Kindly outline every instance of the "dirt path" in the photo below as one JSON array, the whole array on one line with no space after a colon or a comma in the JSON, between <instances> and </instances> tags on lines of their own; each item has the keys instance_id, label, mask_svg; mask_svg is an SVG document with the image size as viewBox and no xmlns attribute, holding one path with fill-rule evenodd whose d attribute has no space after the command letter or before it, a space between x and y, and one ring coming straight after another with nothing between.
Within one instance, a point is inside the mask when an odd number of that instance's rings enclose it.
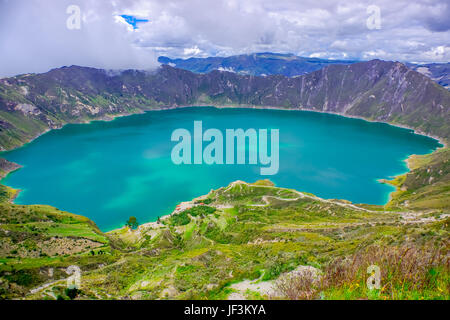
<instances>
[{"instance_id":1,"label":"dirt path","mask_svg":"<svg viewBox=\"0 0 450 320\"><path fill-rule=\"evenodd\" d=\"M295 190L286 188L271 186L257 185L253 185L243 181L238 180L230 184L225 191L227 191L234 186L243 184L248 186L268 188L270 189L285 190L296 194L300 197L296 198L284 198L273 196L263 196L263 200L268 204L267 199L269 197L275 198L279 200L286 201L293 201L297 200L301 198L307 198L322 202L328 203L351 208L357 210L374 213L378 213L379 211L370 210L368 209L359 207L353 204L346 203L342 203L337 201L324 199L316 196L306 194L302 192ZM265 206L263 205L252 205L255 206Z\"/></svg>"},{"instance_id":2,"label":"dirt path","mask_svg":"<svg viewBox=\"0 0 450 320\"><path fill-rule=\"evenodd\" d=\"M297 194L299 196L296 198L285 198L274 196L266 195L262 196L262 200L266 203L264 204L252 204L249 206L258 207L262 207L266 206L270 204L269 198L276 199L282 201L296 201L303 198L308 198L313 200L331 204L349 208L370 213L386 213L397 214L401 216L404 224L417 223L426 223L441 220L446 218L450 216L450 214L443 214L437 219L434 217L422 217L426 212L383 211L372 210L360 207L354 204L348 203L344 203L334 200L330 200L311 195L292 189L285 188L273 186L258 185L254 185L243 181L238 180L231 183L225 190L226 191L233 187L237 185L244 185L256 187L260 187L272 189L283 190Z\"/></svg>"}]
</instances>

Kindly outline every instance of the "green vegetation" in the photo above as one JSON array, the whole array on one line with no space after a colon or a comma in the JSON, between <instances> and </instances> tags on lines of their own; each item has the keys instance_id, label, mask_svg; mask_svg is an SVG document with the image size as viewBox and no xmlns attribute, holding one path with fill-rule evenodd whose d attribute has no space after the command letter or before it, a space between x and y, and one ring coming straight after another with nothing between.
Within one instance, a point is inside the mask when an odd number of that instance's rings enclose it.
<instances>
[{"instance_id":1,"label":"green vegetation","mask_svg":"<svg viewBox=\"0 0 450 320\"><path fill-rule=\"evenodd\" d=\"M217 210L213 207L207 206L195 206L184 211L186 212L186 213L194 217L199 216L205 216L213 213Z\"/></svg>"},{"instance_id":2,"label":"green vegetation","mask_svg":"<svg viewBox=\"0 0 450 320\"><path fill-rule=\"evenodd\" d=\"M405 207L411 210L417 210L438 209L449 212L450 202L450 148L442 148L431 154L420 156L414 156L409 159L409 164L411 172L397 177L392 181L388 182L399 188L393 195L389 206L398 208Z\"/></svg>"},{"instance_id":3,"label":"green vegetation","mask_svg":"<svg viewBox=\"0 0 450 320\"><path fill-rule=\"evenodd\" d=\"M171 224L176 226L180 226L189 224L191 220L186 211L182 211L184 212L177 213L171 216L170 221Z\"/></svg>"},{"instance_id":4,"label":"green vegetation","mask_svg":"<svg viewBox=\"0 0 450 320\"><path fill-rule=\"evenodd\" d=\"M90 220L46 206L18 206L5 201L1 202L0 247L0 294L3 298L90 299L132 298L137 299L226 299L230 294L255 299L275 298L312 299L449 299L448 279L449 275L448 252L449 218L440 208L432 212L386 210L382 207L373 206L369 209L338 201L327 201L293 190L274 187L272 183L262 182L251 184L236 182L227 187L212 191L207 195L208 205L202 200L194 200L186 204L184 209L154 223L141 225L135 230L126 227L103 235ZM76 293L66 291L66 267L77 264L82 271L82 285ZM382 270L382 289L370 290L365 285L368 275L366 270L368 264L377 264ZM304 275L297 280L294 272L299 268L312 268L321 274L320 284L312 276ZM269 293L256 289L259 285L272 288L273 292ZM291 279L288 287L283 279Z\"/></svg>"},{"instance_id":5,"label":"green vegetation","mask_svg":"<svg viewBox=\"0 0 450 320\"><path fill-rule=\"evenodd\" d=\"M136 229L139 225L139 224L136 217L132 216L127 220L125 225L130 228L132 229Z\"/></svg>"},{"instance_id":6,"label":"green vegetation","mask_svg":"<svg viewBox=\"0 0 450 320\"><path fill-rule=\"evenodd\" d=\"M198 205L193 207L192 207L181 212L171 215L170 220L170 224L174 226L181 226L189 224L191 221L191 217L198 217L196 216L203 217L213 213L217 210L213 207L211 207L204 205ZM211 203L212 200L208 202Z\"/></svg>"},{"instance_id":7,"label":"green vegetation","mask_svg":"<svg viewBox=\"0 0 450 320\"><path fill-rule=\"evenodd\" d=\"M346 258L338 258L326 266L323 273L308 270L302 274L296 274L279 279L274 287L281 297L292 299L319 299L323 297L334 299L393 299L397 300L402 299L449 299L448 283L449 283L448 257L446 249L429 246L414 247L408 246L391 246L385 247L374 245L359 251ZM376 285L376 272L371 272L370 266L378 266L380 271L380 283ZM368 281L374 284L373 289L367 286Z\"/></svg>"}]
</instances>

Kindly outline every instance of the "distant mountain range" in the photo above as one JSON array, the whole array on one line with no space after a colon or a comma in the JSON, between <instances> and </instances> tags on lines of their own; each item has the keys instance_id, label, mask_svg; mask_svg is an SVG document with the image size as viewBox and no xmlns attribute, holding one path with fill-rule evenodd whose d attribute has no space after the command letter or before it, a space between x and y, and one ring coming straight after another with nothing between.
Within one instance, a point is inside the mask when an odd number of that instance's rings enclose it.
<instances>
[{"instance_id":1,"label":"distant mountain range","mask_svg":"<svg viewBox=\"0 0 450 320\"><path fill-rule=\"evenodd\" d=\"M162 56L158 58L158 62L197 73L207 73L216 70L234 72L245 75L267 76L268 75L282 75L290 77L306 74L315 71L332 64L347 64L359 62L355 60L331 60L315 58L309 58L301 57L290 54L266 53L254 53L256 54L240 55L225 57L192 58L186 59L172 59Z\"/></svg>"},{"instance_id":2,"label":"distant mountain range","mask_svg":"<svg viewBox=\"0 0 450 320\"><path fill-rule=\"evenodd\" d=\"M326 66L334 64L352 64L361 61L353 60L336 60L313 58L301 57L290 54L283 54L266 52L244 55L240 55L225 57L192 58L186 59L172 59L162 56L158 58L158 62L197 73L207 73L216 70L235 72L239 74L263 76L276 74L283 75L290 77L306 74L320 69ZM410 63L406 63L407 66L427 76L448 89L450 89L450 63L416 64Z\"/></svg>"},{"instance_id":3,"label":"distant mountain range","mask_svg":"<svg viewBox=\"0 0 450 320\"><path fill-rule=\"evenodd\" d=\"M407 63L406 65L411 68L429 77L433 80L447 89L450 90L450 63L442 63L420 64L415 64Z\"/></svg>"},{"instance_id":4,"label":"distant mountain range","mask_svg":"<svg viewBox=\"0 0 450 320\"><path fill-rule=\"evenodd\" d=\"M190 105L200 105L276 107L290 109L303 109L335 113L409 126L423 132L448 139L450 135L450 93L427 77L397 62L373 60L351 64L332 64L305 75L294 77L275 75L262 77L215 70L206 74L199 74L165 65L152 72L132 70L113 73L99 69L75 66L58 68L42 74L28 74L0 80L0 148L4 150L19 146L50 129L58 128L67 123L85 122L96 119L109 119L115 116L140 112L157 108L171 108Z\"/></svg>"}]
</instances>

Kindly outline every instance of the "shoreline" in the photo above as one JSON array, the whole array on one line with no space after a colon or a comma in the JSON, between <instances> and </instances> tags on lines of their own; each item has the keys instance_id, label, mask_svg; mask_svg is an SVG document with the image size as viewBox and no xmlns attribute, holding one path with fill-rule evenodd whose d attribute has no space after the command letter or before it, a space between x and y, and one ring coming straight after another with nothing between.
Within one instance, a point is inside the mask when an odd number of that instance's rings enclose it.
<instances>
[{"instance_id":1,"label":"shoreline","mask_svg":"<svg viewBox=\"0 0 450 320\"><path fill-rule=\"evenodd\" d=\"M249 105L237 106L233 105L215 106L203 106L199 105L198 107L213 107L218 109L235 108L251 109L270 110L295 111L305 111L318 113L335 115L347 118L357 119L372 123L380 123L390 125L396 127L413 131L414 134L425 136L433 139L439 141L443 146L439 148L447 148L447 142L444 138L423 132L419 130L409 126L401 124L375 120L368 119L361 116L350 115L345 113L339 112L325 111L312 109L300 108L296 109L292 108L288 108L269 106L257 106ZM189 107L196 107L194 106L186 106Z\"/></svg>"},{"instance_id":2,"label":"shoreline","mask_svg":"<svg viewBox=\"0 0 450 320\"><path fill-rule=\"evenodd\" d=\"M77 122L68 122L63 124L59 127L45 129L43 132L36 135L28 141L19 146L8 149L0 148L0 158L2 153L16 150L25 146L45 134L54 130L59 130L70 124L89 124L96 121L108 122L116 120L118 118L142 114L154 111L160 111L180 109L202 107L209 107L219 109L246 109L269 110L292 111L304 111L325 114L335 115L347 118L357 119L373 123L380 123L390 125L396 127L413 131L414 134L425 136L438 141L443 146L437 149L448 147L447 142L444 138L435 135L429 134L404 124L394 123L368 119L362 116L350 115L345 113L303 108L294 108L271 106L243 105L216 105L202 104L197 104L177 106L158 107L147 109L138 109L142 112L116 114L112 115L107 115L100 118Z\"/></svg>"},{"instance_id":3,"label":"shoreline","mask_svg":"<svg viewBox=\"0 0 450 320\"><path fill-rule=\"evenodd\" d=\"M123 117L142 114L153 111L160 111L201 107L210 107L218 109L246 109L269 110L292 111L302 111L329 114L347 118L357 119L373 123L381 123L404 129L410 130L415 134L424 136L438 141L442 146L437 148L431 152L425 154L431 154L436 152L441 149L447 148L447 143L444 138L425 133L417 129L401 124L367 119L361 116L349 115L344 113L302 108L296 108L269 106L243 105L212 105L198 103L200 104L177 106L158 107L146 109L140 109L141 112L117 114L115 115L108 115L98 119L94 119L86 121L74 122L66 123L56 128L48 128L25 143L19 146L6 150L2 148L0 151L0 160L3 153L9 152L24 147L41 136L51 131L61 129L67 125L72 124L89 124L96 121L103 121L108 122ZM22 165L4 159L12 164L14 168L9 170L5 168L5 174L0 175L0 184L10 174L22 168ZM412 154L402 160L406 163L407 171L393 176L391 180L410 172L409 159L416 154ZM10 203L14 203L21 190L8 187L16 191L14 195L10 200ZM138 226L151 227L155 224L161 225L156 221L149 221ZM388 200L383 206L387 205L392 199L392 194L398 190L397 186L395 190L389 193ZM387 179L381 178L377 180L379 183L388 184L392 186ZM176 209L170 213L159 217L165 219L176 213ZM189 201L181 202L187 204L192 202L206 195L202 195ZM123 229L123 227L110 230L104 232L107 233Z\"/></svg>"}]
</instances>

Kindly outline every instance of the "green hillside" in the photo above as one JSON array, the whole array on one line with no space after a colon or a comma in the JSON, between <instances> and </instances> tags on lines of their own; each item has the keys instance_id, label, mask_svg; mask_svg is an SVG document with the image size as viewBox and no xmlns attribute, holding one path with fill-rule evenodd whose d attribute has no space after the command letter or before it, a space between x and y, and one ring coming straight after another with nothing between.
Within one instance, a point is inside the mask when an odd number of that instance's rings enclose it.
<instances>
[{"instance_id":1,"label":"green hillside","mask_svg":"<svg viewBox=\"0 0 450 320\"><path fill-rule=\"evenodd\" d=\"M325 200L298 191L274 187L269 181L262 181L252 184L239 181L184 204L184 210L157 222L144 225L135 230L124 228L103 234L87 219L46 206L19 206L3 201L1 211L0 290L2 298L51 299L69 299L70 293L66 291L67 266L76 265L82 269L81 287L76 299L223 299L230 298L385 299L449 299L448 243L449 219L442 209L425 212L388 211L378 206L356 206L345 201ZM368 275L365 270L371 263L382 267L382 289L369 291L365 285ZM400 262L409 263L408 268L398 268ZM344 257L356 263L343 263ZM184 215L186 220L177 218Z\"/></svg>"}]
</instances>

